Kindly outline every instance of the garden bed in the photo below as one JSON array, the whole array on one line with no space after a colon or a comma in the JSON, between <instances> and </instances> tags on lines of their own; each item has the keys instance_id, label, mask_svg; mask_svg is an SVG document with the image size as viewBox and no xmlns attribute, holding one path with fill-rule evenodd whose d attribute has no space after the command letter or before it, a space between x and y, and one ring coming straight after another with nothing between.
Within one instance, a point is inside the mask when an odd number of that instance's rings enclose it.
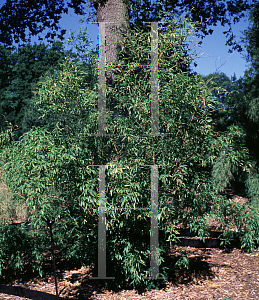
<instances>
[{"instance_id":1,"label":"garden bed","mask_svg":"<svg viewBox=\"0 0 259 300\"><path fill-rule=\"evenodd\" d=\"M180 270L176 273L172 271L169 275L168 281L165 287L159 290L147 291L140 293L134 290L123 290L116 292L104 290L101 282L89 279L91 272L90 268L84 267L72 270L58 271L58 281L60 298L77 300L84 299L109 299L113 300L118 299L175 299L223 299L247 299L259 299L259 250L255 251L251 254L245 253L238 249L234 249L229 251L213 248L206 248L180 247L188 252L191 261L189 270ZM55 288L53 276L47 276L44 278L36 278L25 281L17 279L12 283L12 287L21 287L20 292L26 293L27 297L19 297L13 293L16 291L10 287L8 293L8 287L2 286L8 294L4 293L0 294L0 298L4 300L47 299L52 299L51 295L55 295ZM169 257L168 266L173 268L172 265L179 253L179 247L174 247L171 252ZM42 293L37 295L30 291L37 291Z\"/></svg>"},{"instance_id":2,"label":"garden bed","mask_svg":"<svg viewBox=\"0 0 259 300\"><path fill-rule=\"evenodd\" d=\"M57 263L57 267L59 298L64 299L78 300L85 299L159 299L163 300L168 299L205 299L220 299L224 300L237 299L259 299L259 249L251 253L246 253L239 249L235 248L225 250L219 248L220 239L217 236L222 232L217 229L218 223L212 220L210 224L211 234L204 243L197 237L190 236L188 229L179 237L183 245L172 247L165 262L170 271L168 276L168 280L164 287L158 290L147 291L123 290L115 292L105 290L103 284L103 280L97 281L89 278L93 276L92 270L88 267L84 267L72 269L65 269L61 262ZM45 278L35 277L31 274L20 275L21 279L16 279L11 282L2 279L3 284L0 288L0 299L7 300L24 300L28 299L43 300L59 299L55 296L55 288L54 279L52 275L52 267L51 260L47 262L46 274ZM180 250L185 250L190 260L190 264L189 269L174 271L174 265L177 259L180 255ZM231 200L240 202L247 201L245 198L234 196Z\"/></svg>"}]
</instances>

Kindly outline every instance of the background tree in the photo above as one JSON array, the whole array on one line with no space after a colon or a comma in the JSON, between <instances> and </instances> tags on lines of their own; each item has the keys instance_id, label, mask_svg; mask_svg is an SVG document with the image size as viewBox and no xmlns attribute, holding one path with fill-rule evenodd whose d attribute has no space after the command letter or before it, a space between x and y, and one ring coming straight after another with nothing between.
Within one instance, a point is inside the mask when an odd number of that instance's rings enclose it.
<instances>
[{"instance_id":1,"label":"background tree","mask_svg":"<svg viewBox=\"0 0 259 300\"><path fill-rule=\"evenodd\" d=\"M245 32L244 40L248 54L247 59L251 64L251 66L245 73L244 77L240 80L239 87L239 92L237 95L235 111L236 115L241 117L240 120L244 120L243 125L246 131L246 141L249 151L253 158L254 167L251 171L250 175L246 182L247 192L255 206L258 208L259 190L259 153L258 149L259 145L259 76L259 24L259 2L255 0L255 4L251 12L250 18L253 24Z\"/></svg>"},{"instance_id":2,"label":"background tree","mask_svg":"<svg viewBox=\"0 0 259 300\"><path fill-rule=\"evenodd\" d=\"M235 187L236 191L251 198L253 205L258 208L259 186L259 178L258 171L259 153L258 149L259 145L259 99L259 87L258 83L259 79L259 63L258 65L259 52L258 48L259 42L259 25L258 1L256 1L251 13L250 17L252 24L245 32L243 41L246 47L248 53L247 60L251 65L242 78L236 80L236 78L229 78L224 74L219 74L215 73L207 76L203 76L205 82L211 90L213 96L218 99L218 103L214 109L213 117L216 122L215 130L222 132L226 132L234 126L241 129L242 133L236 141L235 146L238 150L238 144L244 145L249 151L251 161L250 164L249 173L238 170L231 170L231 165L222 159L218 166L218 171L215 170L215 176L222 179L222 175L229 178L227 181L221 181L229 184L231 182Z\"/></svg>"},{"instance_id":3,"label":"background tree","mask_svg":"<svg viewBox=\"0 0 259 300\"><path fill-rule=\"evenodd\" d=\"M219 191L223 192L225 188L234 188L235 192L244 195L244 189L245 187L244 182L247 176L247 171L243 171L242 163L238 167L235 161L242 152L244 153L240 156L246 156L249 161L249 156L242 151L246 145L246 133L241 123L235 121L238 119L234 111L236 104L237 90L239 81L234 76L230 78L223 73L214 73L206 76L202 76L203 80L210 90L213 97L217 100L212 113L212 117L214 121L213 128L221 137L231 137L231 140L227 141L232 143L232 158L226 155L224 150L220 154L214 166L213 173L215 184Z\"/></svg>"},{"instance_id":4,"label":"background tree","mask_svg":"<svg viewBox=\"0 0 259 300\"><path fill-rule=\"evenodd\" d=\"M242 101L245 105L245 113L248 120L250 124L248 124L247 132L250 136L249 147L253 156L259 161L259 151L258 153L259 140L258 136L259 130L259 78L259 61L258 63L259 55L259 4L257 0L251 12L250 18L252 22L252 26L247 30L245 32L245 36L246 46L248 54L247 60L251 63L251 68L246 71L243 80L240 84L242 92L239 99L238 104L237 110L241 110Z\"/></svg>"},{"instance_id":5,"label":"background tree","mask_svg":"<svg viewBox=\"0 0 259 300\"><path fill-rule=\"evenodd\" d=\"M0 62L1 66L0 87L0 124L1 130L6 129L6 123L12 123L14 125L18 126L19 135L31 128L31 126L39 124L38 116L33 112L31 104L30 105L33 95L33 90L40 77L47 71L51 73L58 64L65 56L64 48L61 42L55 42L51 47L41 44L28 45L17 48L7 48L3 45L0 45Z\"/></svg>"},{"instance_id":6,"label":"background tree","mask_svg":"<svg viewBox=\"0 0 259 300\"><path fill-rule=\"evenodd\" d=\"M215 122L215 130L220 131L225 131L233 122L233 110L235 103L235 95L237 87L237 80L235 74L233 77L229 78L226 74L222 73L216 73L218 72L201 77L204 79L205 83L211 91L212 95L218 100L218 104L215 107L213 113L213 119Z\"/></svg>"}]
</instances>

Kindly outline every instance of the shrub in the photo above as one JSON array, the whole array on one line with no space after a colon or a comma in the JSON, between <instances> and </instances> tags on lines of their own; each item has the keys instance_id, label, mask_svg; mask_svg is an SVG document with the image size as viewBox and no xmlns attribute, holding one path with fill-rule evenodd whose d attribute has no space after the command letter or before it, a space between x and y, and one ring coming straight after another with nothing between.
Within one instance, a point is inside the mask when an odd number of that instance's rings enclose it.
<instances>
[{"instance_id":1,"label":"shrub","mask_svg":"<svg viewBox=\"0 0 259 300\"><path fill-rule=\"evenodd\" d=\"M97 136L98 125L98 84L88 84L83 69L78 70L76 65L68 58L53 75L47 75L39 85L37 104L44 120L48 120L47 125L41 128L34 128L22 136L19 141L7 143L1 153L2 167L5 171L6 179L12 189L12 195L18 202L24 199L30 211L33 227L42 233L38 236L45 240L42 217L56 217L54 236L56 243L66 259L97 264L98 224L99 213L98 202L98 165L106 165L105 189L106 205L107 254L108 260L107 276L116 276L115 286L120 287L126 283L133 287L156 287L156 281L147 278L150 274L150 246L151 188L151 166L156 165L158 169L159 197L159 233L158 266L163 262L165 252L170 248L170 241L177 242L177 233L176 225L181 224L188 227L202 238L208 234L207 217L219 204L223 215L225 202L219 202L216 196L211 174L212 168L222 148L222 140L214 134L211 124L211 111L215 101L200 78L190 73L188 69L192 59L187 53L187 41L192 32L193 24L174 22L159 28L159 76L160 81L159 100L159 135L152 135L151 129L150 110L151 87L150 80L150 33L144 32L137 28L131 31L131 37L125 36L123 45L126 50L119 53L117 62L106 69L115 74L115 81L107 87L107 136ZM178 261L177 266L188 266L187 258L183 257ZM165 278L166 267L160 268L160 276ZM231 151L224 144L226 153ZM97 73L97 68L93 64L93 71ZM36 248L35 256L41 250Z\"/></svg>"}]
</instances>

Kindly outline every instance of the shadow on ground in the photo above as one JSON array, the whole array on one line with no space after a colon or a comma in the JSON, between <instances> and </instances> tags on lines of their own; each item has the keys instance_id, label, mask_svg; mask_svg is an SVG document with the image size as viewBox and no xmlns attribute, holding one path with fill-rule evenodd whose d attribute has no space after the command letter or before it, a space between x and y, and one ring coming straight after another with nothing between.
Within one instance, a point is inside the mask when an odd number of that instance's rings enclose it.
<instances>
[{"instance_id":1,"label":"shadow on ground","mask_svg":"<svg viewBox=\"0 0 259 300\"><path fill-rule=\"evenodd\" d=\"M104 293L105 287L104 280L98 280L90 279L90 277L97 277L97 270L85 267L81 267L81 265L72 265L68 267L68 262L57 261L58 288L60 297L64 299L73 299L75 300L90 299L96 294L100 294ZM189 268L177 269L175 268L175 264L181 256L181 247L173 247L170 252L166 256L164 261L160 268L164 266L168 267L167 278L168 283L175 285L195 283L199 283L212 278L216 275L212 270L212 266L208 261L210 254L210 250L208 249L194 248L188 247L184 249L188 252L189 262ZM8 282L8 278L6 270L3 270L6 276L2 276L1 283L5 285L0 286L0 292L12 295L25 297L34 300L57 299L59 298L50 294L51 293L40 292L33 290L23 288L22 283L35 279L35 274L28 269L21 272L12 278L12 282ZM45 262L44 271L45 275L43 278L37 277L37 279L45 283L49 282L49 278L53 276L52 262L50 260ZM10 284L17 283L17 278L22 287L6 286ZM126 284L120 289L130 289ZM136 292L141 293L145 290L144 289L140 289ZM119 292L120 290L114 288L113 292ZM159 288L165 287L165 284L161 284ZM54 280L52 280L52 285L53 287Z\"/></svg>"}]
</instances>

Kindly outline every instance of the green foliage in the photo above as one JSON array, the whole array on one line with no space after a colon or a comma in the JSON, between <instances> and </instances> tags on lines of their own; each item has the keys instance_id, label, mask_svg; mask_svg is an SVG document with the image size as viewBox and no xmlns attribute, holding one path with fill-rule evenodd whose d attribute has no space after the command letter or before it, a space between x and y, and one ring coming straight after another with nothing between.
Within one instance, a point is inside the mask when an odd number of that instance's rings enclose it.
<instances>
[{"instance_id":1,"label":"green foliage","mask_svg":"<svg viewBox=\"0 0 259 300\"><path fill-rule=\"evenodd\" d=\"M180 248L179 248L181 255L179 259L177 261L175 265L175 267L179 269L183 269L184 268L189 269L189 262L188 255L185 250L183 250Z\"/></svg>"},{"instance_id":2,"label":"green foliage","mask_svg":"<svg viewBox=\"0 0 259 300\"><path fill-rule=\"evenodd\" d=\"M0 224L1 231L0 236L1 243L0 258L0 267L1 275L4 268L8 268L9 273L9 279L13 279L15 275L18 272L23 270L28 262L29 261L31 270L36 271L41 277L43 274L43 269L42 271L44 257L43 253L46 252L46 249L49 243L48 239L46 235L38 234L34 232L32 233L28 232L26 226L22 224L18 224L12 225L5 223Z\"/></svg>"},{"instance_id":3,"label":"green foliage","mask_svg":"<svg viewBox=\"0 0 259 300\"><path fill-rule=\"evenodd\" d=\"M218 156L213 167L213 174L216 190L223 191L227 186L232 185L236 187L243 185L246 181L246 190L247 196L255 200L258 187L256 178L258 159L258 126L256 110L257 100L253 95L256 90L256 82L255 75L251 70L246 72L244 78L237 80L230 79L224 74L211 74L203 77L210 88L212 93L218 100L213 112L213 118L215 122L214 130L219 131L219 138L221 151ZM243 193L245 192L243 186ZM224 152L227 151L228 155ZM252 165L252 159L254 162Z\"/></svg>"},{"instance_id":4,"label":"green foliage","mask_svg":"<svg viewBox=\"0 0 259 300\"><path fill-rule=\"evenodd\" d=\"M251 26L246 30L245 31L244 42L246 43L246 47L248 54L248 55L247 59L251 62L252 62L253 67L258 71L258 67L259 45L259 37L258 33L259 19L259 5L258 0L255 0L252 8L250 12L250 16Z\"/></svg>"},{"instance_id":5,"label":"green foliage","mask_svg":"<svg viewBox=\"0 0 259 300\"><path fill-rule=\"evenodd\" d=\"M118 288L126 284L135 287L155 287L157 282L147 278L150 273L150 226L151 186L150 165L159 165L159 266L164 260L164 254L177 239L177 226L181 223L203 238L208 234L207 218L213 212L218 211L224 227L229 232L229 219L239 222L243 248L253 249L258 241L257 220L246 213L236 215L234 208L228 216L227 201L219 200L215 195L211 172L217 158L225 156L230 162L231 170L235 167L243 167L244 152L237 152L236 145L232 146L232 141L239 136L242 140L242 135L235 126L221 137L213 132L211 112L216 102L201 79L187 71L192 59L187 54L188 37L193 34L194 24L187 22L180 23L174 22L159 28L159 124L160 135L151 135L150 104L151 93L150 72L150 33L136 27L131 33L131 37L126 35L123 42L124 48L118 55L118 60L111 66L107 66L106 71L115 74L115 81L107 87L107 136L97 136L98 125L98 82L93 83L82 65L67 58L53 74L46 74L39 84L36 97L39 111L45 126L33 128L16 141L7 142L7 131L3 135L3 147L1 151L1 165L15 201L24 203L28 206L33 230L30 236L23 237L34 245L42 238L42 243L36 247L31 260L37 258L40 266L42 249L47 245L48 237L43 218L52 217L56 219L54 230L54 240L63 258L72 261L80 261L85 264L91 263L97 265L98 221L98 169L95 165L106 165L106 188L107 276L116 276L114 284ZM177 267L188 267L188 259L184 253L177 263ZM160 275L165 277L167 268L160 266ZM97 64L91 70L97 79ZM3 253L2 263L6 262L8 255ZM15 268L18 259L11 258ZM9 236L21 233L16 231ZM93 57L92 63L98 61Z\"/></svg>"},{"instance_id":6,"label":"green foliage","mask_svg":"<svg viewBox=\"0 0 259 300\"><path fill-rule=\"evenodd\" d=\"M226 187L234 186L237 191L246 192L246 196L250 198L251 202L243 205L235 203L227 199L219 200L221 201L217 208L217 215L221 224L224 229L223 236L226 239L221 243L225 246L230 246L232 238L239 238L242 248L252 252L258 243L258 232L257 228L258 224L258 190L259 186L258 175L255 158L254 146L251 142L251 137L255 138L256 132L256 125L249 120L248 113L250 104L248 98L244 98L245 87L244 83L246 79L241 79L237 81L232 81L223 74L217 77L213 73L205 78L210 84L212 94L219 99L218 109L221 111L213 114L217 124L214 128L219 132L219 136L215 141L214 147L218 149L218 153L215 158L212 173L214 187L217 192L223 192ZM242 191L240 187L246 188Z\"/></svg>"},{"instance_id":7,"label":"green foliage","mask_svg":"<svg viewBox=\"0 0 259 300\"><path fill-rule=\"evenodd\" d=\"M22 41L24 44L30 42L31 35L35 36L47 29L52 29L45 33L45 38L49 41L53 41L54 37L62 38L66 31L61 29L58 25L62 13L68 13L68 7L64 5L64 1L55 1L50 3L46 1L35 2L33 5L25 5L22 1L18 0L14 2L10 1L6 1L0 8L1 14L1 24L3 24L1 31L1 42L7 45L11 45L13 42L17 43ZM75 12L79 13L82 11L78 2L73 2L70 6L74 7ZM29 39L26 35L29 29ZM40 37L41 41L44 38Z\"/></svg>"},{"instance_id":8,"label":"green foliage","mask_svg":"<svg viewBox=\"0 0 259 300\"><path fill-rule=\"evenodd\" d=\"M245 73L244 77L237 80L229 79L223 74L212 74L206 77L206 81L210 83L212 91L219 91L215 95L219 101L219 105L216 109L214 116L218 123L214 130L226 132L223 135L232 128L232 132L238 134L235 138L231 138L232 142L231 156L234 156L237 163L240 155L244 157L244 145L248 150L245 161L241 160L238 167L234 167L238 172L233 171L233 163L231 163L231 159L224 154L220 154L214 167L214 178L218 178L215 182L225 188L232 177L232 183L235 182L235 186L245 183L246 193L255 209L258 205L258 191L259 187L258 176L258 167L259 157L258 153L259 141L259 103L258 99L259 93L258 78L259 74L258 55L258 31L259 13L258 15L259 5L256 0L250 14L251 26L245 32L244 40L248 53L247 60L251 63L251 67ZM227 93L222 92L218 86L224 89ZM229 146L229 141L225 141ZM242 173L242 168L246 170Z\"/></svg>"},{"instance_id":9,"label":"green foliage","mask_svg":"<svg viewBox=\"0 0 259 300\"><path fill-rule=\"evenodd\" d=\"M258 150L259 142L258 136L259 128L259 121L257 117L258 107L258 92L259 88L258 83L258 71L254 71L250 69L245 72L244 77L238 80L235 95L235 104L232 113L232 122L238 125L243 127L246 133L245 141L250 153L257 162L259 158L257 148Z\"/></svg>"},{"instance_id":10,"label":"green foliage","mask_svg":"<svg viewBox=\"0 0 259 300\"><path fill-rule=\"evenodd\" d=\"M217 196L217 203L214 207L214 213L220 223L223 230L223 234L222 237L226 240L222 240L221 245L228 247L232 245L230 239L234 239L238 238L240 242L241 248L249 252L253 252L256 247L258 247L259 239L259 221L258 212L245 203L242 204L234 202L222 196Z\"/></svg>"},{"instance_id":11,"label":"green foliage","mask_svg":"<svg viewBox=\"0 0 259 300\"><path fill-rule=\"evenodd\" d=\"M251 168L251 169L245 183L246 184L247 194L251 201L252 206L256 209L259 209L259 172L257 168L255 167L253 168Z\"/></svg>"},{"instance_id":12,"label":"green foliage","mask_svg":"<svg viewBox=\"0 0 259 300\"><path fill-rule=\"evenodd\" d=\"M258 151L259 143L259 117L258 119L259 111L259 84L258 86L259 78L259 66L258 62L259 54L259 38L258 34L259 14L259 4L256 0L250 13L251 26L245 31L244 40L248 54L247 59L250 62L251 66L245 73L244 77L240 80L239 87L239 93L237 94L236 109L234 113L237 114L237 120L241 118L244 127L247 133L247 145L250 150L251 154L258 163L259 159Z\"/></svg>"},{"instance_id":13,"label":"green foliage","mask_svg":"<svg viewBox=\"0 0 259 300\"><path fill-rule=\"evenodd\" d=\"M10 147L5 147L2 157L7 164L3 167L8 169L11 173L6 174L6 179L12 188L13 197L17 203L26 203L29 209L30 219L35 236L28 236L24 239L38 244L33 253L41 258L42 263L44 250L49 243L47 243L49 237L45 230L46 225L42 218L54 217L58 220L55 224L54 233L55 242L62 254L62 258L69 260L89 262L88 260L94 261L92 247L97 243L91 240L97 236L96 230L98 211L95 207L96 198L98 193L97 186L97 182L98 178L96 170L87 170L83 169L80 175L89 179L89 181L82 185L82 182L77 182L77 169L78 161L76 152L80 156L79 161L87 160L79 147L76 148L66 149L60 140L60 135L55 135L51 136L45 129L37 128L23 135L23 139L19 141L14 141ZM84 206L82 206L84 201L89 201L88 208L91 209L90 200L96 213L84 213ZM93 194L87 196L87 200L85 197L88 190ZM94 178L91 183L88 174ZM47 242L36 241L36 238ZM32 262L35 257L30 256ZM95 182L95 190L93 185ZM12 243L10 240L10 248ZM88 242L90 246L87 247ZM69 186L72 185L73 189Z\"/></svg>"},{"instance_id":14,"label":"green foliage","mask_svg":"<svg viewBox=\"0 0 259 300\"><path fill-rule=\"evenodd\" d=\"M43 44L26 45L17 49L13 48L7 48L0 44L0 62L1 66L0 75L0 126L1 130L5 129L5 125L6 121L18 126L19 134L26 132L34 125L38 125L39 124L37 112L33 108L32 98L34 89L36 84L40 78L47 71L51 73L53 69L57 67L59 62L63 59L65 55L62 44L60 42L56 42L50 47Z\"/></svg>"},{"instance_id":15,"label":"green foliage","mask_svg":"<svg viewBox=\"0 0 259 300\"><path fill-rule=\"evenodd\" d=\"M0 179L0 222L6 221L7 222L12 222L19 219L24 219L28 216L27 211L27 207L23 205L15 203L14 199L11 196L11 192L7 185L7 183L2 179Z\"/></svg>"},{"instance_id":16,"label":"green foliage","mask_svg":"<svg viewBox=\"0 0 259 300\"><path fill-rule=\"evenodd\" d=\"M229 247L232 238L239 238L241 247L248 251L253 251L258 245L258 228L259 222L258 207L259 187L258 164L258 149L259 143L258 136L259 130L258 111L258 25L258 2L257 0L251 13L252 26L245 33L245 38L248 54L248 59L252 64L251 68L245 72L244 77L237 80L229 79L223 74L211 74L205 78L210 88L212 93L218 100L218 106L215 106L214 118L217 122L217 126L213 127L219 132L219 137L216 141L215 147L220 150L215 158L212 173L215 190L221 192L229 185L234 183L236 187L245 183L246 194L250 199L250 203L239 204L232 201L219 197L218 200L218 205L214 207L217 216L224 230L223 237L226 239L221 243Z\"/></svg>"},{"instance_id":17,"label":"green foliage","mask_svg":"<svg viewBox=\"0 0 259 300\"><path fill-rule=\"evenodd\" d=\"M215 149L217 149L217 155L214 160L214 163L212 171L212 176L214 184L214 187L217 192L221 192L231 184L235 183L242 182L247 177L247 173L250 168L250 158L248 150L245 146L244 142L245 138L245 132L240 127L232 125L224 132L219 135L217 139L215 139L214 144Z\"/></svg>"},{"instance_id":18,"label":"green foliage","mask_svg":"<svg viewBox=\"0 0 259 300\"><path fill-rule=\"evenodd\" d=\"M212 117L215 122L215 130L220 131L226 131L229 126L233 124L233 109L236 101L237 85L237 81L235 75L231 78L229 78L223 73L214 73L206 76L202 76L211 93L218 101L215 106L212 115Z\"/></svg>"}]
</instances>

